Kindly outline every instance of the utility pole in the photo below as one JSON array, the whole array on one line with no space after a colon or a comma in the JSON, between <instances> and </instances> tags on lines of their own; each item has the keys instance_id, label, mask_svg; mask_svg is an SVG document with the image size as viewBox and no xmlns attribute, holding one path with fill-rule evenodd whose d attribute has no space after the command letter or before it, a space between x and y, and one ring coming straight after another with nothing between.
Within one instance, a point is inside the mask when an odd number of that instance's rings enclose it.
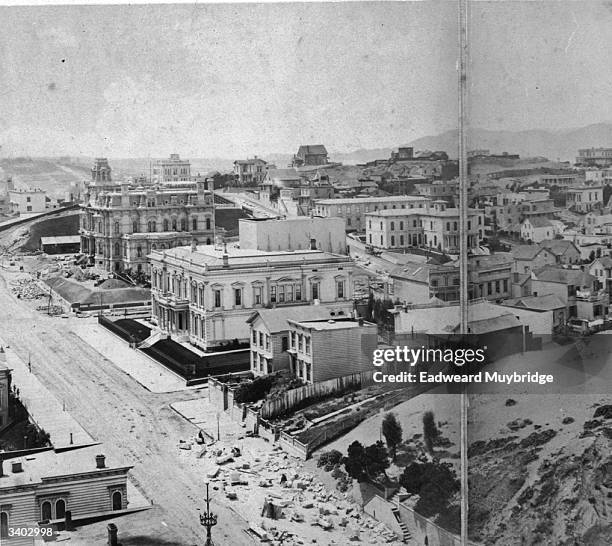
<instances>
[{"instance_id":1,"label":"utility pole","mask_svg":"<svg viewBox=\"0 0 612 546\"><path fill-rule=\"evenodd\" d=\"M459 188L460 238L460 329L463 340L468 333L468 238L469 234L468 225L468 183L466 137L467 70L468 56L467 30L468 18L468 0L459 0L459 42L460 46L459 75ZM467 427L468 398L464 387L461 393L461 447L460 451L461 461L461 546L468 546L468 463L467 450L468 446Z\"/></svg>"}]
</instances>

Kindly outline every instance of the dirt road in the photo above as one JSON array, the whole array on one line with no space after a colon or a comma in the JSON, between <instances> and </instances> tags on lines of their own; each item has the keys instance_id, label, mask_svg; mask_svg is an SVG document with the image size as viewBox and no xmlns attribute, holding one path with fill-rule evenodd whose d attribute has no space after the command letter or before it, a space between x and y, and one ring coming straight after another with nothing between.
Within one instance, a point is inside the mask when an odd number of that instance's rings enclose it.
<instances>
[{"instance_id":1,"label":"dirt road","mask_svg":"<svg viewBox=\"0 0 612 546\"><path fill-rule=\"evenodd\" d=\"M201 391L183 391L175 393L157 394L149 392L70 331L69 321L45 316L15 298L7 287L4 271L0 270L0 335L22 359L31 358L33 371L59 400L65 401L67 410L96 439L134 466L132 475L148 498L159 507L154 513L160 515L176 545L189 545L204 542L197 509L203 506L204 477L182 463L177 455L179 439L193 436L195 428L174 412L169 406L172 402L203 396ZM244 533L245 522L226 507L214 506L220 521L214 531L219 544L249 544Z\"/></svg>"}]
</instances>

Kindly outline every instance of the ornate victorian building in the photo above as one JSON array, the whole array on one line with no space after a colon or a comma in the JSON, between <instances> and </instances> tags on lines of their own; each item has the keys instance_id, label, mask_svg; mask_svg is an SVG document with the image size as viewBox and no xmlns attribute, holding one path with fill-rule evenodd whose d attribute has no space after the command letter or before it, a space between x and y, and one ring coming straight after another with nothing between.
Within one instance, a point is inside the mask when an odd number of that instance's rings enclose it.
<instances>
[{"instance_id":1,"label":"ornate victorian building","mask_svg":"<svg viewBox=\"0 0 612 546\"><path fill-rule=\"evenodd\" d=\"M122 272L127 271L149 273L148 254L153 250L171 248L190 244L193 239L210 245L214 240L214 210L212 182L202 180L140 185L128 180L118 183L112 181L110 168L106 159L97 159L92 172L92 181L87 187L81 215L81 252L90 255L95 265L108 271Z\"/></svg>"},{"instance_id":2,"label":"ornate victorian building","mask_svg":"<svg viewBox=\"0 0 612 546\"><path fill-rule=\"evenodd\" d=\"M353 283L354 263L349 257L315 250L265 251L232 247L198 246L194 244L190 247L183 247L170 250L155 250L151 254L152 313L161 333L181 342L187 341L206 350L211 350L225 342L233 340L246 341L250 338L248 319L255 310L262 308L317 305L329 315L349 315L353 308Z\"/></svg>"}]
</instances>

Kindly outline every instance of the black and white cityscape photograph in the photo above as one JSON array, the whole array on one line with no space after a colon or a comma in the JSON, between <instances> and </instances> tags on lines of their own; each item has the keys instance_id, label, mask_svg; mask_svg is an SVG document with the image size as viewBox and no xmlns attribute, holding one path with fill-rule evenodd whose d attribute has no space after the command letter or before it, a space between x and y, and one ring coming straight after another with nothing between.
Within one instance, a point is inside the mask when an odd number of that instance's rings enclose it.
<instances>
[{"instance_id":1,"label":"black and white cityscape photograph","mask_svg":"<svg viewBox=\"0 0 612 546\"><path fill-rule=\"evenodd\" d=\"M429 546L609 546L612 542L612 221L612 3L598 0L490 0L134 3L60 4L5 1L0 3L0 546L31 546L54 542L77 546L346 546L351 544Z\"/></svg>"}]
</instances>

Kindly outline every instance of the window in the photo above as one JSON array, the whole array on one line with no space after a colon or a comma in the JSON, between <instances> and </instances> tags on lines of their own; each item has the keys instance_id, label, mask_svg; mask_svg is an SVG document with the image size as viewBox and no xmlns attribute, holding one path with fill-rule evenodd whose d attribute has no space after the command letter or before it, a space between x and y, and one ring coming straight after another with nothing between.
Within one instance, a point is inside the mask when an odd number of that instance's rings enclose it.
<instances>
[{"instance_id":1,"label":"window","mask_svg":"<svg viewBox=\"0 0 612 546\"><path fill-rule=\"evenodd\" d=\"M64 500L62 499L58 499L55 503L55 519L64 519L66 514L66 505Z\"/></svg>"},{"instance_id":2,"label":"window","mask_svg":"<svg viewBox=\"0 0 612 546\"><path fill-rule=\"evenodd\" d=\"M276 303L277 299L277 290L276 286L271 286L270 289L270 302L272 303Z\"/></svg>"},{"instance_id":3,"label":"window","mask_svg":"<svg viewBox=\"0 0 612 546\"><path fill-rule=\"evenodd\" d=\"M133 233L137 233L138 231L138 223L137 221L133 221L132 225L132 229Z\"/></svg>"},{"instance_id":4,"label":"window","mask_svg":"<svg viewBox=\"0 0 612 546\"><path fill-rule=\"evenodd\" d=\"M287 336L283 336L281 339L281 349L283 352L288 350L288 340Z\"/></svg>"},{"instance_id":5,"label":"window","mask_svg":"<svg viewBox=\"0 0 612 546\"><path fill-rule=\"evenodd\" d=\"M3 539L8 539L8 534L9 518L7 512L0 512L0 540Z\"/></svg>"},{"instance_id":6,"label":"window","mask_svg":"<svg viewBox=\"0 0 612 546\"><path fill-rule=\"evenodd\" d=\"M265 337L265 348L268 352L270 348L270 335L266 334Z\"/></svg>"},{"instance_id":7,"label":"window","mask_svg":"<svg viewBox=\"0 0 612 546\"><path fill-rule=\"evenodd\" d=\"M137 248L137 257L141 258L142 256L142 248L143 247L139 246Z\"/></svg>"},{"instance_id":8,"label":"window","mask_svg":"<svg viewBox=\"0 0 612 546\"><path fill-rule=\"evenodd\" d=\"M299 284L298 283L295 287L295 300L297 301L301 301L302 296L301 289L301 285Z\"/></svg>"},{"instance_id":9,"label":"window","mask_svg":"<svg viewBox=\"0 0 612 546\"><path fill-rule=\"evenodd\" d=\"M172 221L172 229L173 231L177 231L177 221L178 220L174 219Z\"/></svg>"},{"instance_id":10,"label":"window","mask_svg":"<svg viewBox=\"0 0 612 546\"><path fill-rule=\"evenodd\" d=\"M214 307L216 308L220 308L222 304L222 297L221 290L213 290L214 300Z\"/></svg>"},{"instance_id":11,"label":"window","mask_svg":"<svg viewBox=\"0 0 612 546\"><path fill-rule=\"evenodd\" d=\"M29 197L26 197L26 202L29 202L27 203L31 202L31 197L27 196Z\"/></svg>"},{"instance_id":12,"label":"window","mask_svg":"<svg viewBox=\"0 0 612 546\"><path fill-rule=\"evenodd\" d=\"M313 282L311 286L311 299L314 300L319 299L319 283L317 282Z\"/></svg>"},{"instance_id":13,"label":"window","mask_svg":"<svg viewBox=\"0 0 612 546\"><path fill-rule=\"evenodd\" d=\"M258 286L254 287L254 304L257 305L262 305L262 301L263 289L261 286Z\"/></svg>"},{"instance_id":14,"label":"window","mask_svg":"<svg viewBox=\"0 0 612 546\"><path fill-rule=\"evenodd\" d=\"M114 246L114 255L117 256L120 254L120 247L119 243L115 243Z\"/></svg>"},{"instance_id":15,"label":"window","mask_svg":"<svg viewBox=\"0 0 612 546\"><path fill-rule=\"evenodd\" d=\"M195 231L197 230L198 223L197 218L193 218L192 221L192 230Z\"/></svg>"},{"instance_id":16,"label":"window","mask_svg":"<svg viewBox=\"0 0 612 546\"><path fill-rule=\"evenodd\" d=\"M52 507L50 501L46 501L42 503L41 508L41 520L45 521L46 520L51 520L52 518Z\"/></svg>"},{"instance_id":17,"label":"window","mask_svg":"<svg viewBox=\"0 0 612 546\"><path fill-rule=\"evenodd\" d=\"M115 222L114 225L114 230L115 234L119 234L120 232L120 227L119 222Z\"/></svg>"},{"instance_id":18,"label":"window","mask_svg":"<svg viewBox=\"0 0 612 546\"><path fill-rule=\"evenodd\" d=\"M500 293L501 289L500 291L500 281L495 281L495 289L496 293Z\"/></svg>"},{"instance_id":19,"label":"window","mask_svg":"<svg viewBox=\"0 0 612 546\"><path fill-rule=\"evenodd\" d=\"M337 297L338 299L342 299L345 297L344 292L345 284L344 280L337 282Z\"/></svg>"},{"instance_id":20,"label":"window","mask_svg":"<svg viewBox=\"0 0 612 546\"><path fill-rule=\"evenodd\" d=\"M181 231L186 231L186 219L182 218L180 223L181 227Z\"/></svg>"},{"instance_id":21,"label":"window","mask_svg":"<svg viewBox=\"0 0 612 546\"><path fill-rule=\"evenodd\" d=\"M404 235L400 235L400 246L403 246L404 244Z\"/></svg>"},{"instance_id":22,"label":"window","mask_svg":"<svg viewBox=\"0 0 612 546\"><path fill-rule=\"evenodd\" d=\"M306 354L310 354L311 348L311 340L309 336L304 336L304 351Z\"/></svg>"},{"instance_id":23,"label":"window","mask_svg":"<svg viewBox=\"0 0 612 546\"><path fill-rule=\"evenodd\" d=\"M395 225L393 221L390 223L390 227L391 231L394 231Z\"/></svg>"},{"instance_id":24,"label":"window","mask_svg":"<svg viewBox=\"0 0 612 546\"><path fill-rule=\"evenodd\" d=\"M241 306L242 304L242 289L240 288L235 288L234 291L234 298L235 306Z\"/></svg>"},{"instance_id":25,"label":"window","mask_svg":"<svg viewBox=\"0 0 612 546\"><path fill-rule=\"evenodd\" d=\"M404 222L402 221L400 221L399 228L401 230L405 229L404 228Z\"/></svg>"},{"instance_id":26,"label":"window","mask_svg":"<svg viewBox=\"0 0 612 546\"><path fill-rule=\"evenodd\" d=\"M210 218L206 218L206 230L210 230L211 228L211 220Z\"/></svg>"},{"instance_id":27,"label":"window","mask_svg":"<svg viewBox=\"0 0 612 546\"><path fill-rule=\"evenodd\" d=\"M259 335L259 347L263 348L264 346L264 336L263 332L259 332L258 337Z\"/></svg>"},{"instance_id":28,"label":"window","mask_svg":"<svg viewBox=\"0 0 612 546\"><path fill-rule=\"evenodd\" d=\"M112 510L114 511L121 510L122 508L122 495L120 491L115 491L112 495Z\"/></svg>"},{"instance_id":29,"label":"window","mask_svg":"<svg viewBox=\"0 0 612 546\"><path fill-rule=\"evenodd\" d=\"M169 223L167 219L164 219L163 222L163 231L169 231Z\"/></svg>"},{"instance_id":30,"label":"window","mask_svg":"<svg viewBox=\"0 0 612 546\"><path fill-rule=\"evenodd\" d=\"M392 235L391 238L391 246L395 246L395 236Z\"/></svg>"}]
</instances>

